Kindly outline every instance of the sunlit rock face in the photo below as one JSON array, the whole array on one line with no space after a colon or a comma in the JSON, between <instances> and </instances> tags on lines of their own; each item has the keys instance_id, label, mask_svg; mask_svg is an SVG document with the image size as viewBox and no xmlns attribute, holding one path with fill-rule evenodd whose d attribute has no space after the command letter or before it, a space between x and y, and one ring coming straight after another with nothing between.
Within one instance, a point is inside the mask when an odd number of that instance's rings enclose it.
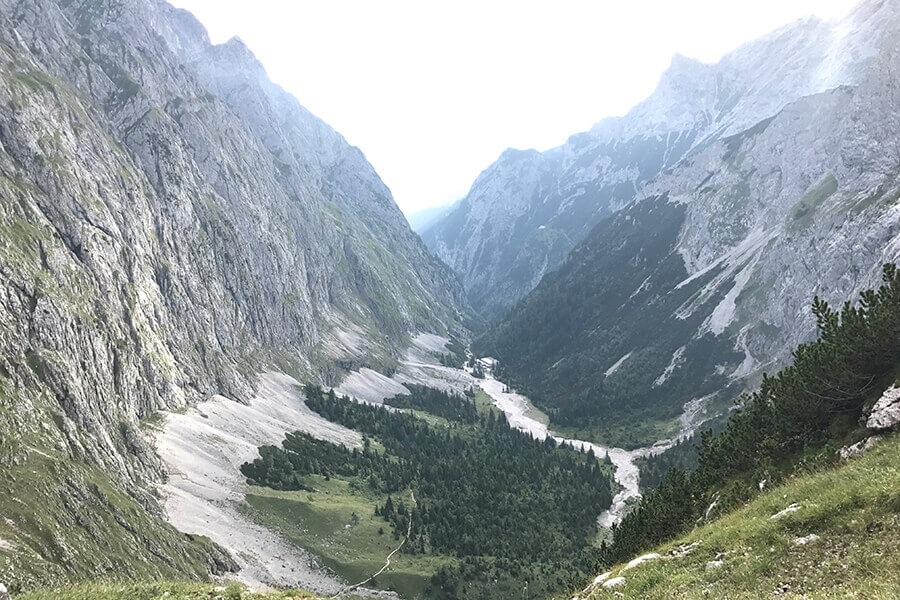
<instances>
[{"instance_id":1,"label":"sunlit rock face","mask_svg":"<svg viewBox=\"0 0 900 600\"><path fill-rule=\"evenodd\" d=\"M670 422L689 409L718 405L707 416L727 409L735 395L789 359L789 349L814 337L815 323L809 307L816 294L833 304L856 298L859 291L879 285L882 263L900 260L900 92L900 2L865 2L839 24L803 21L738 50L712 66L677 60L653 96L624 118L605 121L583 136L608 142L616 135L635 135L641 123L660 136L666 123L695 123L689 149L642 184L622 206L596 205L609 214L495 326L480 347L503 360L515 380L529 383L533 399L626 421L638 418ZM470 246L450 248L428 240L450 263ZM487 231L499 218L484 210L489 219L478 225ZM692 121L685 112L707 116ZM686 103L669 102L679 93ZM488 183L478 180L472 194ZM502 159L481 177L502 166Z\"/></svg>"},{"instance_id":2,"label":"sunlit rock face","mask_svg":"<svg viewBox=\"0 0 900 600\"><path fill-rule=\"evenodd\" d=\"M389 368L417 331L454 332L466 310L462 289L452 271L435 259L411 230L382 181L360 151L266 78L263 68L239 40L213 46L195 18L158 0L0 0L0 441L0 464L23 465L40 457L70 465L72 486L83 491L98 472L158 513L147 487L161 475L160 464L138 423L159 409L175 409L217 393L242 402L252 397L258 372L276 367L308 380L336 381L339 366ZM57 582L67 570L100 577L112 567L102 541L72 542L80 529L59 525L59 539L35 551L51 561L35 577ZM191 574L184 536L159 524L160 538L135 542L134 564L145 563L152 578ZM60 491L48 468L26 470L51 477L40 489L52 519ZM28 555L17 573L24 578L37 559ZM25 549L28 531L8 543ZM146 537L150 532L137 529L119 538Z\"/></svg>"},{"instance_id":3,"label":"sunlit rock face","mask_svg":"<svg viewBox=\"0 0 900 600\"><path fill-rule=\"evenodd\" d=\"M748 130L800 99L846 86L858 86L874 77L887 76L896 50L897 2L893 1L866 1L851 14L836 23L810 18L784 27L725 56L718 64L707 64L677 55L653 94L624 116L602 120L589 131L572 136L564 145L542 153L531 151L508 151L482 173L457 208L423 235L429 248L462 276L474 308L494 321L540 281L543 274L557 267L596 224L644 193L648 183L673 170L686 158L694 156L710 145ZM795 185L811 185L809 181L796 181ZM715 172L715 165L703 165Z\"/></svg>"}]
</instances>

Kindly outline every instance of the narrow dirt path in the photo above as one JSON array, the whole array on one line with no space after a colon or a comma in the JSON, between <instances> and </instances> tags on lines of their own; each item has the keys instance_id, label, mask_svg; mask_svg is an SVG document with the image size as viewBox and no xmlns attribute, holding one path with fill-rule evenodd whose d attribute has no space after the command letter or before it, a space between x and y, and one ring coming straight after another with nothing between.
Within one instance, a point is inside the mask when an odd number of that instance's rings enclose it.
<instances>
[{"instance_id":1,"label":"narrow dirt path","mask_svg":"<svg viewBox=\"0 0 900 600\"><path fill-rule=\"evenodd\" d=\"M385 562L381 569L365 580L353 585L348 586L329 599L334 600L346 593L361 587L373 580L390 567L391 559L403 546L408 541L411 531L412 518L410 519L405 537L395 549L387 555ZM413 491L410 490L412 505L412 509L417 506L416 500Z\"/></svg>"}]
</instances>

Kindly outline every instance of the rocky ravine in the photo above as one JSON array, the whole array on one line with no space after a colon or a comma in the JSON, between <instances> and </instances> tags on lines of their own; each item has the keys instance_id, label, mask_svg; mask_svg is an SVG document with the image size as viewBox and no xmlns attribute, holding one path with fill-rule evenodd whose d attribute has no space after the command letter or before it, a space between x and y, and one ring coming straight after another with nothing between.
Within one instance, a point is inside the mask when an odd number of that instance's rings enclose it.
<instances>
[{"instance_id":1,"label":"rocky ravine","mask_svg":"<svg viewBox=\"0 0 900 600\"><path fill-rule=\"evenodd\" d=\"M454 331L466 309L454 274L427 253L362 153L266 78L263 68L238 39L213 47L195 18L158 0L0 0L0 463L4 481L0 488L0 579L17 587L116 573L150 578L200 576L229 567L229 560L207 542L187 538L159 520L160 507L149 491L165 471L139 425L155 411L177 409L219 394L247 403L253 397L257 374L272 366L324 382L336 380L340 366L390 366L415 330Z\"/></svg>"}]
</instances>

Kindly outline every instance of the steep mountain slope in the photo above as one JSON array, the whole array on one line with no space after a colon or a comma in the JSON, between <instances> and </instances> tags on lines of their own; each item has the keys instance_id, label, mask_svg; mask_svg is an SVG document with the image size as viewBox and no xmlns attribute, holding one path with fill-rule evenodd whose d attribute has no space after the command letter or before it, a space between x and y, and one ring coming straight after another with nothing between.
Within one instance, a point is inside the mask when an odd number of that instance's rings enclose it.
<instances>
[{"instance_id":1,"label":"steep mountain slope","mask_svg":"<svg viewBox=\"0 0 900 600\"><path fill-rule=\"evenodd\" d=\"M644 559L614 566L598 582L575 596L585 600L616 598L648 600L691 600L705 598L756 598L773 597L831 599L853 597L893 600L900 588L900 560L894 550L900 542L900 479L897 466L900 455L900 438L896 433L880 441L868 454L817 474L800 474L783 486L775 487L742 508L706 523L679 539L655 549Z\"/></svg>"},{"instance_id":2,"label":"steep mountain slope","mask_svg":"<svg viewBox=\"0 0 900 600\"><path fill-rule=\"evenodd\" d=\"M0 446L0 514L0 574L6 583L54 582L67 577L134 573L149 577L196 576L232 566L227 556L162 524L149 488L163 473L138 424L158 409L177 409L216 392L241 401L250 397L257 373L270 364L310 378L333 382L337 364L388 367L416 330L457 331L465 303L454 274L428 253L361 152L266 79L262 67L238 40L213 47L194 18L157 0L0 0Z\"/></svg>"},{"instance_id":3,"label":"steep mountain slope","mask_svg":"<svg viewBox=\"0 0 900 600\"><path fill-rule=\"evenodd\" d=\"M629 203L648 181L677 164L683 157L715 141L743 131L802 97L857 83L891 36L886 24L896 12L896 0L867 0L853 13L835 24L810 19L790 25L735 51L713 66L676 55L654 93L623 117L605 119L589 131L572 136L563 146L541 153L533 151L507 151L479 177L457 209L423 235L430 249L461 275L474 307L490 320L498 320L505 311L539 282L542 275L554 269L594 225Z\"/></svg>"},{"instance_id":4,"label":"steep mountain slope","mask_svg":"<svg viewBox=\"0 0 900 600\"><path fill-rule=\"evenodd\" d=\"M680 413L722 409L747 380L787 358L788 349L812 335L814 322L807 308L815 294L832 301L850 297L877 281L880 265L900 256L900 126L898 82L900 78L900 2L863 4L853 18L870 13L869 60L856 66L858 83L803 97L744 130L704 144L646 185L640 198L600 224L578 245L557 272L550 273L480 342L480 350L500 357L510 378L526 387L531 398L560 424L602 429L605 441L626 444L649 443L671 431Z\"/></svg>"}]
</instances>

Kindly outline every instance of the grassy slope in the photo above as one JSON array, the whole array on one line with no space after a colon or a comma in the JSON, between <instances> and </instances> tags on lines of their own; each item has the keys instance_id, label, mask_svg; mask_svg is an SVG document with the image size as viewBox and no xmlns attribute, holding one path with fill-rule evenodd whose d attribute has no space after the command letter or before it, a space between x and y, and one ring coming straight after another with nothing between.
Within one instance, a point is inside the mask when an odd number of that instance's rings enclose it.
<instances>
[{"instance_id":1,"label":"grassy slope","mask_svg":"<svg viewBox=\"0 0 900 600\"><path fill-rule=\"evenodd\" d=\"M213 556L224 562L229 560L207 539L178 532L170 525L144 509L132 498L120 492L104 474L76 462L57 459L47 454L32 452L27 461L19 465L2 467L0 482L5 493L0 494L0 580L13 591L60 584L71 581L111 577L141 580L168 579L189 579L208 582L207 562Z\"/></svg>"},{"instance_id":2,"label":"grassy slope","mask_svg":"<svg viewBox=\"0 0 900 600\"><path fill-rule=\"evenodd\" d=\"M89 583L71 587L31 592L21 596L16 596L16 600L158 600L162 598L169 600L312 600L316 597L302 590L253 593L248 591L243 586L236 584L223 585L168 582L150 582L148 583Z\"/></svg>"},{"instance_id":3,"label":"grassy slope","mask_svg":"<svg viewBox=\"0 0 900 600\"><path fill-rule=\"evenodd\" d=\"M246 497L252 509L251 516L261 524L276 529L288 539L319 556L326 565L351 583L363 581L381 568L387 555L397 547L401 540L394 538L392 527L384 520L374 515L376 504L383 504L387 497L372 492L364 485L352 488L349 482L336 478L326 481L323 477L311 475L308 483L316 492L286 492L256 487ZM388 570L377 578L377 588L397 590L405 597L413 597L424 592L432 575L443 566L454 562L453 558L431 555L409 555L401 552L394 555ZM409 504L409 494L394 495L394 501L400 499Z\"/></svg>"},{"instance_id":4,"label":"grassy slope","mask_svg":"<svg viewBox=\"0 0 900 600\"><path fill-rule=\"evenodd\" d=\"M668 558L645 563L623 573L619 564L613 570L613 576L625 576L626 585L609 590L598 589L584 596L594 600L610 597L647 600L664 599L687 600L705 598L751 599L772 597L814 599L851 598L874 600L900 599L900 434L893 434L860 459L851 460L831 470L798 476L783 486L772 489L744 507L699 528L676 542L663 545L655 551ZM670 552L681 544L699 543L687 557L671 558ZM769 517L796 502L801 509L776 520ZM795 543L795 538L816 534L820 539L802 546ZM723 560L720 568L707 568L708 561Z\"/></svg>"}]
</instances>

